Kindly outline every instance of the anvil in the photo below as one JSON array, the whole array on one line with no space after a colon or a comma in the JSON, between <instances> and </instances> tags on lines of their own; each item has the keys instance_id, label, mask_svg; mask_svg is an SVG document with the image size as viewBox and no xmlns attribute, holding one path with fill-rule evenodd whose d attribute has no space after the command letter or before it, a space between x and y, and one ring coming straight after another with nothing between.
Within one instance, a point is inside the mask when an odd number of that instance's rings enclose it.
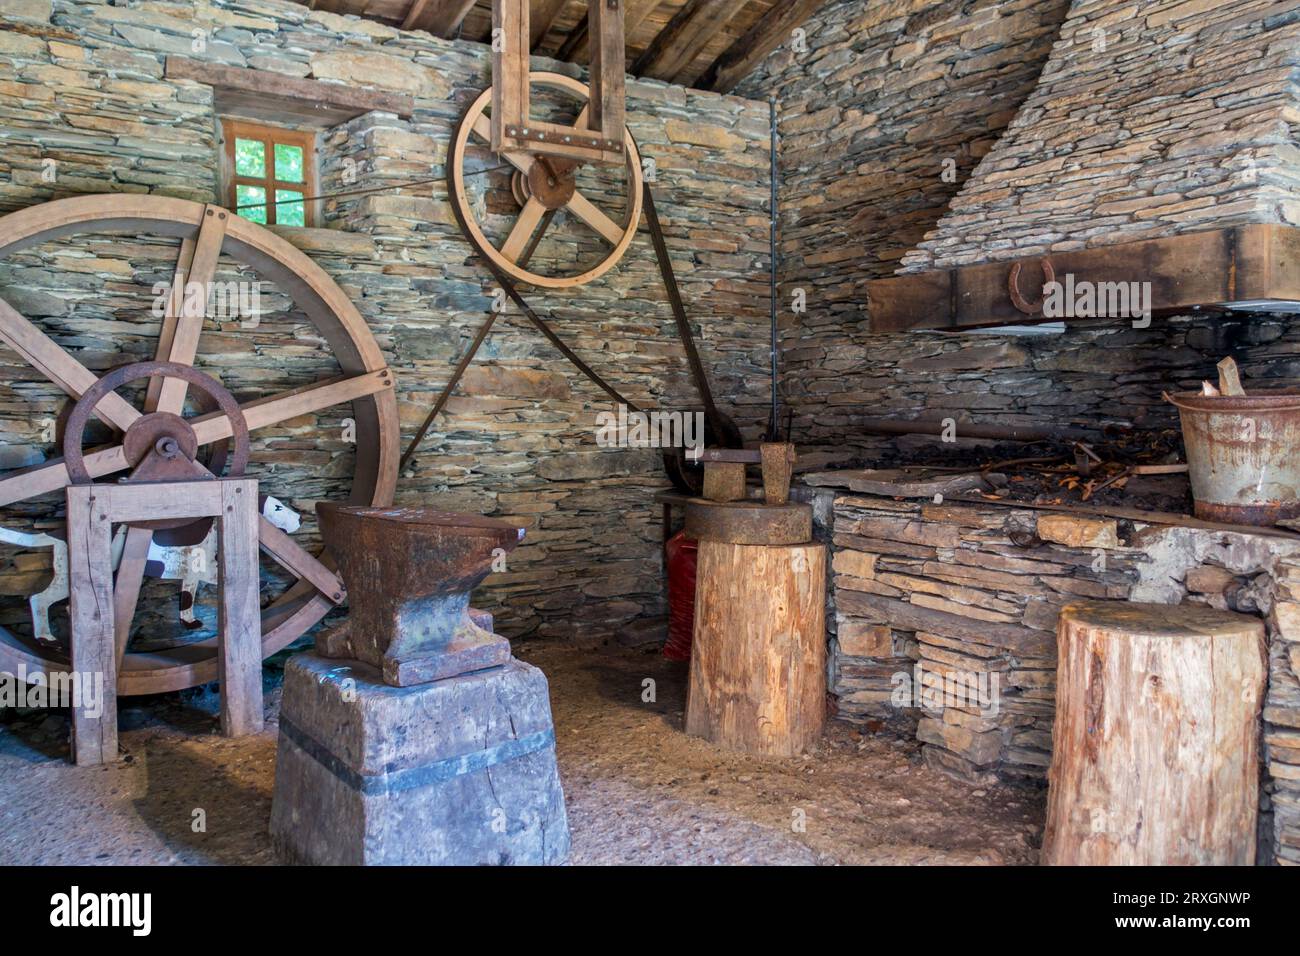
<instances>
[{"instance_id":1,"label":"anvil","mask_svg":"<svg viewBox=\"0 0 1300 956\"><path fill-rule=\"evenodd\" d=\"M496 519L442 512L424 508L351 506L320 501L316 508L324 541L337 562L349 594L350 616L345 626L354 657L381 670L385 682L396 687L420 684L507 663L511 655L508 641L477 625L468 614L471 591L493 570L494 563L516 548L524 536L524 529Z\"/></svg>"}]
</instances>

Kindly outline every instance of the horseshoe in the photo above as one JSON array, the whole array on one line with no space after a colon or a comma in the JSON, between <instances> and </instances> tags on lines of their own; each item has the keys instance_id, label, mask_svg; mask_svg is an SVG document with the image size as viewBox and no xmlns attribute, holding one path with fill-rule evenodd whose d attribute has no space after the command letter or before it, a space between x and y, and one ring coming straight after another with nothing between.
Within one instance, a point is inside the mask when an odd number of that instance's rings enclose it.
<instances>
[{"instance_id":1,"label":"horseshoe","mask_svg":"<svg viewBox=\"0 0 1300 956\"><path fill-rule=\"evenodd\" d=\"M1036 302L1029 301L1022 294L1019 287L1019 280L1023 263L1017 260L1011 268L1008 280L1008 288L1011 301L1017 310L1028 315L1040 315L1044 306L1044 297L1040 297ZM1044 277L1043 287L1056 281L1054 269L1048 257L1044 257L1039 261Z\"/></svg>"}]
</instances>

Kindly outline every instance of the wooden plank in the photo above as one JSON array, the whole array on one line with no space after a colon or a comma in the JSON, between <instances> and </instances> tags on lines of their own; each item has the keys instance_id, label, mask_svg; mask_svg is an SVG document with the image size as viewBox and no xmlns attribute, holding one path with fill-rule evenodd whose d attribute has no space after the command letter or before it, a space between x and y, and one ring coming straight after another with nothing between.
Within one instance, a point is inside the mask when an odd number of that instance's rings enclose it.
<instances>
[{"instance_id":1,"label":"wooden plank","mask_svg":"<svg viewBox=\"0 0 1300 956\"><path fill-rule=\"evenodd\" d=\"M689 67L696 57L719 32L743 9L744 5L731 0L690 0L677 13L634 63L631 72L638 76L646 76L667 81L674 81Z\"/></svg>"},{"instance_id":2,"label":"wooden plank","mask_svg":"<svg viewBox=\"0 0 1300 956\"><path fill-rule=\"evenodd\" d=\"M591 0L588 6L589 36L595 38L590 60L591 99L589 105L588 127L608 139L622 139L625 122L625 66L624 9L621 0Z\"/></svg>"},{"instance_id":3,"label":"wooden plank","mask_svg":"<svg viewBox=\"0 0 1300 956\"><path fill-rule=\"evenodd\" d=\"M233 214L219 206L209 204L204 207L190 270L185 280L186 292L180 314L173 330L168 361L185 365L193 365L207 311L207 301L229 222ZM188 384L181 378L166 378L161 386L157 402L157 411L182 414ZM196 285L202 289L202 297L191 296L188 292Z\"/></svg>"},{"instance_id":4,"label":"wooden plank","mask_svg":"<svg viewBox=\"0 0 1300 956\"><path fill-rule=\"evenodd\" d=\"M493 0L492 83L491 147L496 153L504 152L510 141L504 132L508 127L525 125L530 115L530 57L529 8L527 0Z\"/></svg>"},{"instance_id":5,"label":"wooden plank","mask_svg":"<svg viewBox=\"0 0 1300 956\"><path fill-rule=\"evenodd\" d=\"M778 0L768 12L716 59L697 84L700 88L722 93L730 93L740 81L754 71L772 52L789 39L793 30L805 21L824 4L826 0Z\"/></svg>"},{"instance_id":6,"label":"wooden plank","mask_svg":"<svg viewBox=\"0 0 1300 956\"><path fill-rule=\"evenodd\" d=\"M219 522L219 634L218 671L220 684L222 733L228 737L259 732L263 728L262 643L259 592L259 518L257 481L249 479L220 481L222 512Z\"/></svg>"},{"instance_id":7,"label":"wooden plank","mask_svg":"<svg viewBox=\"0 0 1300 956\"><path fill-rule=\"evenodd\" d=\"M73 681L80 686L81 701L71 708L73 760L79 766L116 762L118 755L116 692L117 676L114 649L113 587L111 553L111 524L108 499L101 486L70 486L66 492L69 559L70 618L70 667ZM92 686L99 692L88 697L86 689Z\"/></svg>"},{"instance_id":8,"label":"wooden plank","mask_svg":"<svg viewBox=\"0 0 1300 956\"><path fill-rule=\"evenodd\" d=\"M248 115L237 108L240 103L262 104L263 108L249 118L274 122L277 114L285 118L310 118L312 114L320 114L326 125L333 125L371 111L389 112L408 119L414 111L414 98L410 95L289 76L273 72L201 62L178 56L167 56L165 70L166 78L196 81L213 87L218 105L226 98L224 113L234 109L236 115Z\"/></svg>"},{"instance_id":9,"label":"wooden plank","mask_svg":"<svg viewBox=\"0 0 1300 956\"><path fill-rule=\"evenodd\" d=\"M1013 304L1009 288L1012 266L1021 264L1020 293L1026 300L1041 300L1044 281L1043 261L1046 257L1059 283L1069 276L1078 284L1150 283L1150 303L1153 314L1169 314L1195 306L1214 306L1241 300L1294 299L1300 296L1300 282L1291 277L1297 267L1287 262L1288 251L1300 249L1300 229L1258 224L1052 254L879 279L867 283L871 330L948 329L1060 321L1058 317L1024 313Z\"/></svg>"},{"instance_id":10,"label":"wooden plank","mask_svg":"<svg viewBox=\"0 0 1300 956\"><path fill-rule=\"evenodd\" d=\"M558 49L555 58L565 62L572 62L578 59L586 52L589 40L589 23L587 18L582 18L575 25ZM630 43L633 36L641 26L661 4L661 0L626 0L627 10L624 17L625 46Z\"/></svg>"},{"instance_id":11,"label":"wooden plank","mask_svg":"<svg viewBox=\"0 0 1300 956\"><path fill-rule=\"evenodd\" d=\"M453 37L463 21L475 4L477 0L415 0L402 23L402 30L424 30L436 36L447 38Z\"/></svg>"},{"instance_id":12,"label":"wooden plank","mask_svg":"<svg viewBox=\"0 0 1300 956\"><path fill-rule=\"evenodd\" d=\"M567 0L538 0L536 8L530 11L531 24L530 29L530 50L536 50L543 42L553 26L560 13L567 4Z\"/></svg>"},{"instance_id":13,"label":"wooden plank","mask_svg":"<svg viewBox=\"0 0 1300 956\"><path fill-rule=\"evenodd\" d=\"M20 357L68 395L78 398L98 381L98 377L59 346L42 331L4 300L0 298L0 340L18 353ZM98 417L124 432L140 416L140 412L115 393L108 393L94 411Z\"/></svg>"}]
</instances>

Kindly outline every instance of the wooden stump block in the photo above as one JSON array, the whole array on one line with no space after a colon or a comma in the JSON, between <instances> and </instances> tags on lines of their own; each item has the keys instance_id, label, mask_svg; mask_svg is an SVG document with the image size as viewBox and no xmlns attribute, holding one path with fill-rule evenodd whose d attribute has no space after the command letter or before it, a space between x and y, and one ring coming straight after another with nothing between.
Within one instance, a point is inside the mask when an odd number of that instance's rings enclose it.
<instances>
[{"instance_id":1,"label":"wooden stump block","mask_svg":"<svg viewBox=\"0 0 1300 956\"><path fill-rule=\"evenodd\" d=\"M1259 717L1266 670L1263 623L1255 618L1194 606L1149 605L1120 602L1083 602L1067 606L1059 617L1057 701L1042 861L1047 864L1104 865L1251 865L1255 856L1259 773L1258 760Z\"/></svg>"},{"instance_id":2,"label":"wooden stump block","mask_svg":"<svg viewBox=\"0 0 1300 956\"><path fill-rule=\"evenodd\" d=\"M823 545L813 543L779 546L738 545L704 540L699 543L694 633L686 724L686 732L730 749L765 755L793 756L819 739L825 717L825 654L826 553Z\"/></svg>"}]
</instances>

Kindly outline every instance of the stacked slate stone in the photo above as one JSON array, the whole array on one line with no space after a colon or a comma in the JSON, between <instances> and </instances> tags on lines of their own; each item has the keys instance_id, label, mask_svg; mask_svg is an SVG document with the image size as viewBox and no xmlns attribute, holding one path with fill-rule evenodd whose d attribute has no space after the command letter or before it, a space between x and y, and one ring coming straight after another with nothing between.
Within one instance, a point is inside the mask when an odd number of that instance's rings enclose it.
<instances>
[{"instance_id":1,"label":"stacked slate stone","mask_svg":"<svg viewBox=\"0 0 1300 956\"><path fill-rule=\"evenodd\" d=\"M1270 621L1271 645L1269 659L1269 683L1264 713L1265 724L1264 753L1271 782L1267 791L1273 813L1276 862L1300 866L1300 559L1291 557L1279 561L1277 566L1276 599Z\"/></svg>"},{"instance_id":2,"label":"stacked slate stone","mask_svg":"<svg viewBox=\"0 0 1300 956\"><path fill-rule=\"evenodd\" d=\"M1057 619L1062 606L1079 599L1131 600L1167 604L1191 603L1264 616L1269 634L1269 692L1263 708L1267 848L1261 853L1283 862L1300 863L1300 546L1291 537L1136 523L990 504L926 503L822 489L815 490L821 532L832 540L830 686L839 717L873 729L919 739L927 763L975 783L1001 779L1044 782L1051 757L1055 693ZM991 691L988 697L928 697L916 666L962 688ZM834 472L824 472L814 480L825 483Z\"/></svg>"},{"instance_id":3,"label":"stacked slate stone","mask_svg":"<svg viewBox=\"0 0 1300 956\"><path fill-rule=\"evenodd\" d=\"M207 202L218 199L216 115L210 86L163 76L168 55L401 93L415 97L411 119L371 112L320 134L320 185L329 194L434 179L418 187L326 200L318 228L279 230L330 273L361 311L396 372L402 432L409 439L492 305L493 281L470 256L451 214L443 183L449 138L470 100L490 82L489 49L277 0L11 0L0 36L0 213L72 194L111 192L153 193ZM503 316L398 488L398 499L505 518L528 528L527 542L477 598L510 636L603 637L663 611L656 492L667 486L656 450L597 447L597 415L612 408L609 398L571 370L527 322L510 310ZM655 161L655 192L668 243L713 387L750 438L757 438L767 413L768 104L642 81L628 88L628 120L645 156ZM51 244L0 264L0 287L17 306L94 371L152 356L158 320L150 315L150 285L170 275L176 247L126 243L85 251ZM649 242L640 238L613 272L571 294L528 293L532 304L582 356L637 404L678 410L699 405ZM208 325L199 355L237 396L246 400L338 373L336 365L284 297L275 297L257 329ZM343 438L345 407L255 434L254 460L269 462L267 489L307 518L298 541L314 546L313 502L347 497L352 448ZM51 450L40 423L56 419L63 397L42 387L15 355L0 349L0 468L39 463ZM538 60L533 67L578 75L577 67Z\"/></svg>"}]
</instances>

